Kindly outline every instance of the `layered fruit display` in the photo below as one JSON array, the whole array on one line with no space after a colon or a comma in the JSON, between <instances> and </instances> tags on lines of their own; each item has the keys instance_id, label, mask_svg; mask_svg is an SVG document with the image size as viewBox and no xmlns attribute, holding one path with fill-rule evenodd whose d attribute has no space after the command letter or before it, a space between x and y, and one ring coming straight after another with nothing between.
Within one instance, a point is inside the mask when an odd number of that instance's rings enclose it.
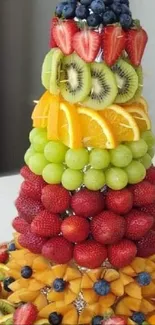
<instances>
[{"instance_id":1,"label":"layered fruit display","mask_svg":"<svg viewBox=\"0 0 155 325\"><path fill-rule=\"evenodd\" d=\"M8 244L1 245L0 250L0 298L0 324L11 325L155 325L155 168L153 162L155 138L151 130L151 123L149 115L149 106L143 95L143 70L141 64L148 38L147 33L138 20L133 19L128 0L64 0L56 6L55 15L51 21L49 49L42 66L41 78L45 91L37 102L32 114L33 128L29 135L30 145L24 156L25 163L20 172L23 179L15 205L18 212L12 223L15 230L14 239Z\"/></svg>"}]
</instances>

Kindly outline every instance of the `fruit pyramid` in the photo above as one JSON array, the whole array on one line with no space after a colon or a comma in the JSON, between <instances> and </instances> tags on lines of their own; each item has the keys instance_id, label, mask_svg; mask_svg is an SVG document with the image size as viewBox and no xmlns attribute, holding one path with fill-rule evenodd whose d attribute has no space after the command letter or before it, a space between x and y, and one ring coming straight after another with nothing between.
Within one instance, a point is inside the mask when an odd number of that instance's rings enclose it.
<instances>
[{"instance_id":1,"label":"fruit pyramid","mask_svg":"<svg viewBox=\"0 0 155 325\"><path fill-rule=\"evenodd\" d=\"M29 135L30 145L24 156L25 164L20 172L24 180L15 203L17 210L17 216L11 224L15 230L14 239L9 243L0 246L0 308L1 312L0 324L7 325L79 325L140 325L155 324L155 168L152 163L154 154L155 138L152 132L147 101L142 95L143 85L143 71L141 62L148 39L147 33L137 20L133 19L128 0L64 0L56 6L55 15L51 22L50 39L50 49L43 62L41 77L45 91L37 103L32 114L33 128Z\"/></svg>"}]
</instances>

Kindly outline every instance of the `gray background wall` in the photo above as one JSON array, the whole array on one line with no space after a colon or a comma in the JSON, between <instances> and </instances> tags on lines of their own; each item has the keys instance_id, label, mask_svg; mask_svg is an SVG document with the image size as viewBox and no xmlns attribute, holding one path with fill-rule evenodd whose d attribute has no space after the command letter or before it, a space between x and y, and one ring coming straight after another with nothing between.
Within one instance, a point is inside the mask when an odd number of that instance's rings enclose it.
<instances>
[{"instance_id":1,"label":"gray background wall","mask_svg":"<svg viewBox=\"0 0 155 325\"><path fill-rule=\"evenodd\" d=\"M57 0L0 0L0 98L1 102L0 115L0 173L11 172L18 169L23 163L23 155L28 145L28 132L31 127L31 122L30 117L33 107L32 103L33 99L37 99L43 91L40 81L40 72L42 63L44 56L48 49L49 22L55 7ZM150 105L150 109L153 125L155 122L154 100L155 94L154 88L155 82L155 66L154 62L155 52L155 21L154 17L155 7L155 0L130 0L132 9L135 17L140 18L149 35L149 44L143 61L144 69L145 83L144 94L148 100Z\"/></svg>"}]
</instances>

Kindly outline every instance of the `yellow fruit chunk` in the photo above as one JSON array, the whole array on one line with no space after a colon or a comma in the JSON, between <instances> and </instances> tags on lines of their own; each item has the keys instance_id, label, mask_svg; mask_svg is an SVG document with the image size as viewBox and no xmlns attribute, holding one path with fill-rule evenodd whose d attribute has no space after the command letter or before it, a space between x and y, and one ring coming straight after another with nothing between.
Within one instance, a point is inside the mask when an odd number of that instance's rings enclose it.
<instances>
[{"instance_id":1,"label":"yellow fruit chunk","mask_svg":"<svg viewBox=\"0 0 155 325\"><path fill-rule=\"evenodd\" d=\"M35 107L32 114L33 126L34 127L41 128L45 128L47 126L48 114L50 106L51 101L52 103L52 97L53 97L47 90L42 96Z\"/></svg>"},{"instance_id":2,"label":"yellow fruit chunk","mask_svg":"<svg viewBox=\"0 0 155 325\"><path fill-rule=\"evenodd\" d=\"M141 304L141 300L139 299L138 299L131 297L125 297L123 300L123 302L130 310L135 311L139 311L140 309Z\"/></svg>"},{"instance_id":3,"label":"yellow fruit chunk","mask_svg":"<svg viewBox=\"0 0 155 325\"><path fill-rule=\"evenodd\" d=\"M27 302L31 301L30 302L36 299L36 298L39 294L39 291L31 291L27 289L21 289L18 293L20 300L21 301Z\"/></svg>"},{"instance_id":4,"label":"yellow fruit chunk","mask_svg":"<svg viewBox=\"0 0 155 325\"><path fill-rule=\"evenodd\" d=\"M128 318L127 323L127 325L138 325L130 318Z\"/></svg>"},{"instance_id":5,"label":"yellow fruit chunk","mask_svg":"<svg viewBox=\"0 0 155 325\"><path fill-rule=\"evenodd\" d=\"M155 263L152 261L148 259L147 258L146 263L145 271L151 273L154 271L155 271Z\"/></svg>"},{"instance_id":6,"label":"yellow fruit chunk","mask_svg":"<svg viewBox=\"0 0 155 325\"><path fill-rule=\"evenodd\" d=\"M47 131L47 136L48 140L57 140L59 139L58 128L59 119L60 101L60 97L58 96L54 96L53 94L52 99L52 101L51 101L48 114Z\"/></svg>"},{"instance_id":7,"label":"yellow fruit chunk","mask_svg":"<svg viewBox=\"0 0 155 325\"><path fill-rule=\"evenodd\" d=\"M35 279L47 285L51 286L51 285L55 279L56 278L54 272L51 270L46 270L42 272L38 272L33 275Z\"/></svg>"},{"instance_id":8,"label":"yellow fruit chunk","mask_svg":"<svg viewBox=\"0 0 155 325\"><path fill-rule=\"evenodd\" d=\"M120 272L120 278L124 286L125 286L134 281L132 277L127 275Z\"/></svg>"},{"instance_id":9,"label":"yellow fruit chunk","mask_svg":"<svg viewBox=\"0 0 155 325\"><path fill-rule=\"evenodd\" d=\"M75 299L76 301L77 295L77 294L73 292L69 289L69 288L65 290L65 304L67 305L71 304Z\"/></svg>"},{"instance_id":10,"label":"yellow fruit chunk","mask_svg":"<svg viewBox=\"0 0 155 325\"><path fill-rule=\"evenodd\" d=\"M123 296L124 292L124 286L121 280L122 279L118 279L110 283L111 290L114 295L115 293L115 295L120 297Z\"/></svg>"},{"instance_id":11,"label":"yellow fruit chunk","mask_svg":"<svg viewBox=\"0 0 155 325\"><path fill-rule=\"evenodd\" d=\"M84 299L87 303L92 304L98 301L99 297L92 289L84 289L83 292Z\"/></svg>"},{"instance_id":12,"label":"yellow fruit chunk","mask_svg":"<svg viewBox=\"0 0 155 325\"><path fill-rule=\"evenodd\" d=\"M84 289L89 289L93 288L94 282L90 278L86 272L85 274L83 274L81 285L81 288Z\"/></svg>"},{"instance_id":13,"label":"yellow fruit chunk","mask_svg":"<svg viewBox=\"0 0 155 325\"><path fill-rule=\"evenodd\" d=\"M90 308L85 308L81 313L79 316L78 324L80 325L91 324L92 316L93 318L94 314L91 310L88 309Z\"/></svg>"},{"instance_id":14,"label":"yellow fruit chunk","mask_svg":"<svg viewBox=\"0 0 155 325\"><path fill-rule=\"evenodd\" d=\"M114 134L116 138L117 142L128 141L135 141L139 140L140 136L140 134L138 126L136 122L132 116L127 111L127 110L117 105L113 105L100 112L100 115L106 119L110 124L112 128Z\"/></svg>"},{"instance_id":15,"label":"yellow fruit chunk","mask_svg":"<svg viewBox=\"0 0 155 325\"><path fill-rule=\"evenodd\" d=\"M49 261L47 261L44 257L40 256L39 256L35 258L33 262L32 269L33 267L33 270L38 272L39 271L43 271L50 266Z\"/></svg>"},{"instance_id":16,"label":"yellow fruit chunk","mask_svg":"<svg viewBox=\"0 0 155 325\"><path fill-rule=\"evenodd\" d=\"M102 315L103 311L102 305L101 307L97 301L97 303L91 304L89 305L89 309L95 316L95 314L98 315Z\"/></svg>"},{"instance_id":17,"label":"yellow fruit chunk","mask_svg":"<svg viewBox=\"0 0 155 325\"><path fill-rule=\"evenodd\" d=\"M18 271L22 268L16 263L17 262L13 259L11 260L7 263L8 271L9 269L13 269L17 271Z\"/></svg>"},{"instance_id":18,"label":"yellow fruit chunk","mask_svg":"<svg viewBox=\"0 0 155 325\"><path fill-rule=\"evenodd\" d=\"M41 282L36 280L37 279L32 279L29 281L29 285L28 289L31 291L36 291L41 289L45 286L44 283Z\"/></svg>"},{"instance_id":19,"label":"yellow fruit chunk","mask_svg":"<svg viewBox=\"0 0 155 325\"><path fill-rule=\"evenodd\" d=\"M29 280L27 279L23 279L21 278L17 280L9 285L9 287L13 292L14 290L14 292L23 288L28 288L29 284Z\"/></svg>"},{"instance_id":20,"label":"yellow fruit chunk","mask_svg":"<svg viewBox=\"0 0 155 325\"><path fill-rule=\"evenodd\" d=\"M132 261L131 265L133 269L134 269L136 273L144 272L145 270L146 260L142 258L138 257L137 257Z\"/></svg>"},{"instance_id":21,"label":"yellow fruit chunk","mask_svg":"<svg viewBox=\"0 0 155 325\"><path fill-rule=\"evenodd\" d=\"M23 257L23 258L18 259L18 263L22 268L24 264L25 265L26 265L31 267L35 258L36 258L35 254L30 253L26 253Z\"/></svg>"},{"instance_id":22,"label":"yellow fruit chunk","mask_svg":"<svg viewBox=\"0 0 155 325\"><path fill-rule=\"evenodd\" d=\"M154 305L149 301L145 299L142 299L140 310L142 312L145 314L147 314L153 312L155 309L155 305Z\"/></svg>"},{"instance_id":23,"label":"yellow fruit chunk","mask_svg":"<svg viewBox=\"0 0 155 325\"><path fill-rule=\"evenodd\" d=\"M125 286L125 293L131 297L139 299L143 298L142 297L142 291L140 286L135 282L133 282L129 283L129 284Z\"/></svg>"},{"instance_id":24,"label":"yellow fruit chunk","mask_svg":"<svg viewBox=\"0 0 155 325\"><path fill-rule=\"evenodd\" d=\"M16 248L20 249L24 248L19 244L18 239L20 235L20 234L16 232L16 233L13 234L13 236L15 243Z\"/></svg>"},{"instance_id":25,"label":"yellow fruit chunk","mask_svg":"<svg viewBox=\"0 0 155 325\"><path fill-rule=\"evenodd\" d=\"M30 252L26 249L22 249L20 250L12 251L10 255L11 255L11 258L13 258L18 261L18 260L23 259L24 256L28 253Z\"/></svg>"},{"instance_id":26,"label":"yellow fruit chunk","mask_svg":"<svg viewBox=\"0 0 155 325\"><path fill-rule=\"evenodd\" d=\"M99 269L94 269L88 272L87 273L87 274L92 281L95 282L99 279L100 279L103 269L101 268L97 268Z\"/></svg>"},{"instance_id":27,"label":"yellow fruit chunk","mask_svg":"<svg viewBox=\"0 0 155 325\"><path fill-rule=\"evenodd\" d=\"M63 278L67 269L67 265L65 264L63 265L56 265L52 267L52 271L55 276L55 278Z\"/></svg>"},{"instance_id":28,"label":"yellow fruit chunk","mask_svg":"<svg viewBox=\"0 0 155 325\"><path fill-rule=\"evenodd\" d=\"M77 325L78 323L78 314L75 308L71 310L66 313L63 318L62 323L62 324L67 325L65 324L70 325Z\"/></svg>"},{"instance_id":29,"label":"yellow fruit chunk","mask_svg":"<svg viewBox=\"0 0 155 325\"><path fill-rule=\"evenodd\" d=\"M56 301L60 301L64 300L65 294L64 292L60 292L52 291L48 293L47 296L48 300L52 302Z\"/></svg>"},{"instance_id":30,"label":"yellow fruit chunk","mask_svg":"<svg viewBox=\"0 0 155 325\"><path fill-rule=\"evenodd\" d=\"M155 325L155 315L151 315L153 316L150 316L147 320L150 325Z\"/></svg>"},{"instance_id":31,"label":"yellow fruit chunk","mask_svg":"<svg viewBox=\"0 0 155 325\"><path fill-rule=\"evenodd\" d=\"M55 312L61 313L62 315L66 314L66 313L74 308L73 305L67 305L63 304L63 306L59 307L56 306L56 303L52 303L50 304L45 307L40 311L39 312L38 316L40 317L47 318L49 317L50 313Z\"/></svg>"},{"instance_id":32,"label":"yellow fruit chunk","mask_svg":"<svg viewBox=\"0 0 155 325\"><path fill-rule=\"evenodd\" d=\"M130 316L132 315L132 313L129 308L129 307L124 304L122 299L121 302L120 300L116 306L115 311L115 312L117 315L121 315Z\"/></svg>"},{"instance_id":33,"label":"yellow fruit chunk","mask_svg":"<svg viewBox=\"0 0 155 325\"><path fill-rule=\"evenodd\" d=\"M49 323L48 319L43 318L43 319L38 320L33 324L36 325L45 325L49 324Z\"/></svg>"},{"instance_id":34,"label":"yellow fruit chunk","mask_svg":"<svg viewBox=\"0 0 155 325\"><path fill-rule=\"evenodd\" d=\"M144 110L145 113L148 113L148 104L144 97L142 96L138 98L135 102L131 103L125 103L120 105L124 107L127 108L125 107L129 107L131 108L136 106Z\"/></svg>"},{"instance_id":35,"label":"yellow fruit chunk","mask_svg":"<svg viewBox=\"0 0 155 325\"><path fill-rule=\"evenodd\" d=\"M19 279L21 275L20 271L18 271L14 269L9 269L8 271L8 275L14 278L15 279Z\"/></svg>"},{"instance_id":36,"label":"yellow fruit chunk","mask_svg":"<svg viewBox=\"0 0 155 325\"><path fill-rule=\"evenodd\" d=\"M86 108L82 107L79 107L78 110L79 115L82 134L82 141L84 146L87 147L91 147L104 148L111 149L116 147L116 143L114 135L112 129L110 125L106 119L98 113L91 109Z\"/></svg>"},{"instance_id":37,"label":"yellow fruit chunk","mask_svg":"<svg viewBox=\"0 0 155 325\"><path fill-rule=\"evenodd\" d=\"M74 268L68 267L65 274L64 279L64 280L70 282L68 281L74 280L81 277L81 274L79 270Z\"/></svg>"},{"instance_id":38,"label":"yellow fruit chunk","mask_svg":"<svg viewBox=\"0 0 155 325\"><path fill-rule=\"evenodd\" d=\"M99 300L100 305L104 306L102 307L106 309L112 306L114 303L116 299L115 295L111 293L108 294L108 295L100 297Z\"/></svg>"},{"instance_id":39,"label":"yellow fruit chunk","mask_svg":"<svg viewBox=\"0 0 155 325\"><path fill-rule=\"evenodd\" d=\"M33 303L37 308L38 310L39 311L45 307L46 305L47 307L47 300L46 296L40 293Z\"/></svg>"},{"instance_id":40,"label":"yellow fruit chunk","mask_svg":"<svg viewBox=\"0 0 155 325\"><path fill-rule=\"evenodd\" d=\"M104 275L104 279L109 282L119 279L120 276L118 271L117 271L113 269L107 269Z\"/></svg>"},{"instance_id":41,"label":"yellow fruit chunk","mask_svg":"<svg viewBox=\"0 0 155 325\"><path fill-rule=\"evenodd\" d=\"M76 294L78 294L80 292L81 284L81 278L80 278L70 281L69 285L69 289Z\"/></svg>"},{"instance_id":42,"label":"yellow fruit chunk","mask_svg":"<svg viewBox=\"0 0 155 325\"><path fill-rule=\"evenodd\" d=\"M145 113L143 109L140 108L135 106L135 107L130 108L126 107L127 112L130 113L135 120L141 132L148 130L152 129L151 128L151 122L147 114L148 113Z\"/></svg>"},{"instance_id":43,"label":"yellow fruit chunk","mask_svg":"<svg viewBox=\"0 0 155 325\"><path fill-rule=\"evenodd\" d=\"M149 297L153 298L155 294L155 284L152 282L147 286L142 287L142 293L144 297Z\"/></svg>"},{"instance_id":44,"label":"yellow fruit chunk","mask_svg":"<svg viewBox=\"0 0 155 325\"><path fill-rule=\"evenodd\" d=\"M125 274L132 277L133 276L137 275L136 274L132 267L131 266L127 266L125 267L121 269L120 268L121 274Z\"/></svg>"},{"instance_id":45,"label":"yellow fruit chunk","mask_svg":"<svg viewBox=\"0 0 155 325\"><path fill-rule=\"evenodd\" d=\"M19 294L20 290L17 291L13 293L8 297L8 301L14 304L19 304L17 303L21 302L21 297L20 299Z\"/></svg>"},{"instance_id":46,"label":"yellow fruit chunk","mask_svg":"<svg viewBox=\"0 0 155 325\"><path fill-rule=\"evenodd\" d=\"M70 104L65 102L61 102L63 103L60 103L59 117L58 128L59 140L61 140L64 144L70 148L77 148L82 147L82 137L80 125L80 121L77 110L76 106Z\"/></svg>"},{"instance_id":47,"label":"yellow fruit chunk","mask_svg":"<svg viewBox=\"0 0 155 325\"><path fill-rule=\"evenodd\" d=\"M151 256L150 255L149 259L154 262L155 262L155 254Z\"/></svg>"}]
</instances>

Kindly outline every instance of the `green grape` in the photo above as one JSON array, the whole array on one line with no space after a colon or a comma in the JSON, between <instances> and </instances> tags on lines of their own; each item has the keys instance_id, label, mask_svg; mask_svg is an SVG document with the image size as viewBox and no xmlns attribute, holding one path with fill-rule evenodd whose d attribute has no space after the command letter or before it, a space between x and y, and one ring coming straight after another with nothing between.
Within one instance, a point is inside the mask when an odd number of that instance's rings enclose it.
<instances>
[{"instance_id":1,"label":"green grape","mask_svg":"<svg viewBox=\"0 0 155 325\"><path fill-rule=\"evenodd\" d=\"M142 139L143 138L144 139L148 146L148 149L152 149L153 146L155 146L155 137L153 133L149 130L144 132L141 134Z\"/></svg>"},{"instance_id":2,"label":"green grape","mask_svg":"<svg viewBox=\"0 0 155 325\"><path fill-rule=\"evenodd\" d=\"M150 148L152 149L149 149L147 153L152 157L150 158L154 158L155 152L154 148Z\"/></svg>"},{"instance_id":3,"label":"green grape","mask_svg":"<svg viewBox=\"0 0 155 325\"><path fill-rule=\"evenodd\" d=\"M40 152L42 153L44 150L44 148L48 141L47 138L47 132L45 131L43 132L42 132L39 134L33 137L32 144L35 150L35 151Z\"/></svg>"},{"instance_id":4,"label":"green grape","mask_svg":"<svg viewBox=\"0 0 155 325\"><path fill-rule=\"evenodd\" d=\"M77 189L82 185L83 181L83 172L82 172L78 170L74 170L69 168L65 170L62 176L62 185L68 190L72 191Z\"/></svg>"},{"instance_id":5,"label":"green grape","mask_svg":"<svg viewBox=\"0 0 155 325\"><path fill-rule=\"evenodd\" d=\"M46 165L46 166L43 170L42 175L44 180L49 184L59 184L61 183L61 179L64 171L64 165L62 164L58 164L53 163Z\"/></svg>"},{"instance_id":6,"label":"green grape","mask_svg":"<svg viewBox=\"0 0 155 325\"><path fill-rule=\"evenodd\" d=\"M24 158L25 163L28 165L30 157L31 157L36 153L33 147L31 146L30 146L25 153Z\"/></svg>"},{"instance_id":7,"label":"green grape","mask_svg":"<svg viewBox=\"0 0 155 325\"><path fill-rule=\"evenodd\" d=\"M89 155L88 150L84 148L79 148L81 149L69 149L66 154L65 161L67 166L72 169L76 170L80 170L82 169L88 164L89 160Z\"/></svg>"},{"instance_id":8,"label":"green grape","mask_svg":"<svg viewBox=\"0 0 155 325\"><path fill-rule=\"evenodd\" d=\"M120 190L124 188L125 188L128 183L128 178L127 174L123 169L115 167L111 167L113 168L108 169L105 174L106 176L106 183L108 186L110 188L114 190Z\"/></svg>"},{"instance_id":9,"label":"green grape","mask_svg":"<svg viewBox=\"0 0 155 325\"><path fill-rule=\"evenodd\" d=\"M138 161L133 160L130 164L130 165L125 168L125 170L128 176L129 184L135 184L140 182L145 178L146 174L146 170L142 163Z\"/></svg>"},{"instance_id":10,"label":"green grape","mask_svg":"<svg viewBox=\"0 0 155 325\"><path fill-rule=\"evenodd\" d=\"M43 134L41 133L45 131L46 130L39 128L34 128L30 131L29 136L29 140L31 144L33 142L33 138L38 135Z\"/></svg>"},{"instance_id":11,"label":"green grape","mask_svg":"<svg viewBox=\"0 0 155 325\"><path fill-rule=\"evenodd\" d=\"M66 153L68 149L62 142L58 141L49 141L51 142L47 143L44 149L44 153L45 157L49 162L56 163L62 163L64 162Z\"/></svg>"},{"instance_id":12,"label":"green grape","mask_svg":"<svg viewBox=\"0 0 155 325\"><path fill-rule=\"evenodd\" d=\"M91 166L95 169L105 169L109 167L110 161L110 155L108 151L109 150L103 149L96 149L98 148L94 149L90 152L89 162Z\"/></svg>"},{"instance_id":13,"label":"green grape","mask_svg":"<svg viewBox=\"0 0 155 325\"><path fill-rule=\"evenodd\" d=\"M147 153L142 157L137 160L142 163L146 169L149 169L150 168L152 164L152 160L151 156Z\"/></svg>"},{"instance_id":14,"label":"green grape","mask_svg":"<svg viewBox=\"0 0 155 325\"><path fill-rule=\"evenodd\" d=\"M43 154L39 153L37 153L35 154L29 158L29 160L28 165L31 171L37 175L42 175L42 172L45 167L48 163Z\"/></svg>"},{"instance_id":15,"label":"green grape","mask_svg":"<svg viewBox=\"0 0 155 325\"><path fill-rule=\"evenodd\" d=\"M113 149L110 151L111 161L112 164L117 167L124 167L128 166L131 162L133 157L131 150L126 146L121 144L116 147L118 148Z\"/></svg>"},{"instance_id":16,"label":"green grape","mask_svg":"<svg viewBox=\"0 0 155 325\"><path fill-rule=\"evenodd\" d=\"M84 176L84 183L86 187L90 190L95 191L100 190L105 184L105 175L103 171L103 170L102 170L91 169L87 170Z\"/></svg>"},{"instance_id":17,"label":"green grape","mask_svg":"<svg viewBox=\"0 0 155 325\"><path fill-rule=\"evenodd\" d=\"M132 153L133 157L133 158L137 159L142 157L143 156L147 153L148 147L147 143L142 139L141 139L137 141L134 141L126 143L126 144L130 149Z\"/></svg>"}]
</instances>

